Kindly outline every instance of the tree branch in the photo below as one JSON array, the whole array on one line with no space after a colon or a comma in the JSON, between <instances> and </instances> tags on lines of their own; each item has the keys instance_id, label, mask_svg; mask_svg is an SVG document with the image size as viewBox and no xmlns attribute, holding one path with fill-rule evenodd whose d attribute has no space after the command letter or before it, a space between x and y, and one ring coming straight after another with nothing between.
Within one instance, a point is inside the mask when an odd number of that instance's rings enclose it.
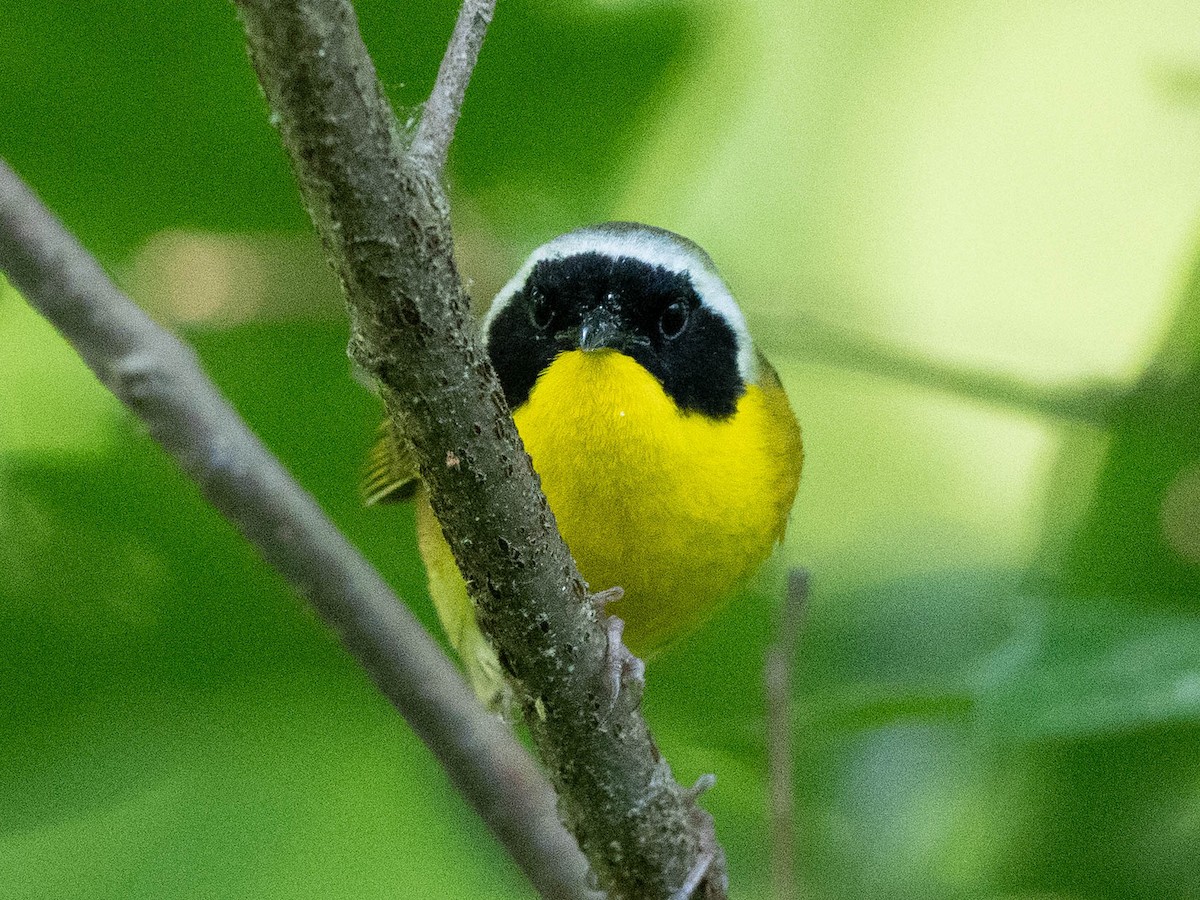
<instances>
[{"instance_id":1,"label":"tree branch","mask_svg":"<svg viewBox=\"0 0 1200 900\"><path fill-rule=\"evenodd\" d=\"M424 107L419 126L409 152L414 159L425 161L431 173L440 174L444 168L467 87L495 9L495 0L464 0L453 33L439 69L435 85Z\"/></svg>"},{"instance_id":2,"label":"tree branch","mask_svg":"<svg viewBox=\"0 0 1200 900\"><path fill-rule=\"evenodd\" d=\"M615 702L605 677L621 647L612 645L556 527L487 357L473 333L468 303L454 263L447 199L426 159L406 151L360 35L349 0L238 0L252 59L297 176L306 205L346 291L352 324L351 355L378 380L392 423L413 443L435 512L473 595L481 625L516 686L530 732L562 799L561 809L604 888L617 898L669 898L681 889L707 856L694 896L725 897L724 858L710 818L674 780L640 713L640 695L632 678L624 677ZM450 53L434 96L457 96L445 83L466 83L470 58Z\"/></svg>"},{"instance_id":3,"label":"tree branch","mask_svg":"<svg viewBox=\"0 0 1200 900\"><path fill-rule=\"evenodd\" d=\"M243 422L201 369L193 351L151 320L111 282L100 266L0 159L0 266L29 302L69 340L100 380L150 428L150 433L197 484L203 494L311 604L440 761L455 784L544 897L571 900L594 897L585 882L586 862L556 816L554 795L535 764L500 722L483 712L461 676L404 605Z\"/></svg>"},{"instance_id":4,"label":"tree branch","mask_svg":"<svg viewBox=\"0 0 1200 900\"><path fill-rule=\"evenodd\" d=\"M795 807L792 771L794 760L791 708L792 670L799 640L806 616L809 585L808 573L801 568L789 571L786 593L781 609L775 642L768 652L765 669L767 707L769 792L771 850L771 877L773 900L798 900L801 894L795 871Z\"/></svg>"},{"instance_id":5,"label":"tree branch","mask_svg":"<svg viewBox=\"0 0 1200 900\"><path fill-rule=\"evenodd\" d=\"M1115 414L1129 399L1130 389L1120 383L1103 379L1092 379L1077 384L1045 385L1003 373L941 361L897 346L886 341L806 316L800 316L776 323L776 327L765 329L765 335L787 334L789 339L788 353L800 352L805 360L883 377L1044 418L1100 428L1110 428Z\"/></svg>"}]
</instances>

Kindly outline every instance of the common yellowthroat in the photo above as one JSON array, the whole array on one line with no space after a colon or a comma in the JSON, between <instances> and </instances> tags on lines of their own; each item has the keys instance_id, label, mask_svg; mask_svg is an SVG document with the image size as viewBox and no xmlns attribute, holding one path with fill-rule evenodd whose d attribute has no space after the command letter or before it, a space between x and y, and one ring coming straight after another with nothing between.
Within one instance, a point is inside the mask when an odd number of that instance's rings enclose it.
<instances>
[{"instance_id":1,"label":"common yellowthroat","mask_svg":"<svg viewBox=\"0 0 1200 900\"><path fill-rule=\"evenodd\" d=\"M625 595L608 609L625 621L625 641L634 653L645 656L702 624L726 595L762 563L782 537L800 477L803 452L799 427L775 371L752 343L743 314L705 251L685 238L663 229L631 223L609 223L571 231L538 248L497 295L482 325L483 340L562 535L592 591L622 586ZM495 652L479 630L468 593L403 441L386 432L372 455L363 489L367 502L414 498L420 550L439 617L480 698L495 707L506 693Z\"/></svg>"}]
</instances>

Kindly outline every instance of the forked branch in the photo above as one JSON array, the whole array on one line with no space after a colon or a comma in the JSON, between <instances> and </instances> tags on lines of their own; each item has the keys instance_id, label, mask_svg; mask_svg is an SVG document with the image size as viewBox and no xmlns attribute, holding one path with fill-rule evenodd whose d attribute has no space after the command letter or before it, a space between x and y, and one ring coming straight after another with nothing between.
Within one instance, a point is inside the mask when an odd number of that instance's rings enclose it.
<instances>
[{"instance_id":1,"label":"forked branch","mask_svg":"<svg viewBox=\"0 0 1200 900\"><path fill-rule=\"evenodd\" d=\"M475 602L480 622L516 686L531 734L561 798L561 809L605 890L621 898L725 897L725 861L709 816L673 778L640 713L638 690L624 677L617 697L606 686L616 652L554 522L486 355L474 334L469 305L454 262L448 203L437 175L486 22L487 5L468 1L413 149L405 146L358 31L350 0L238 0L252 59L315 225L345 289L352 323L351 354L378 381L390 418L414 447L433 506Z\"/></svg>"},{"instance_id":2,"label":"forked branch","mask_svg":"<svg viewBox=\"0 0 1200 900\"><path fill-rule=\"evenodd\" d=\"M431 750L449 776L544 897L576 900L594 896L585 882L586 865L573 839L558 822L554 794L532 759L496 719L485 714L458 672L385 582L254 435L201 369L193 351L151 320L113 284L101 267L0 159L0 267L23 295L75 348L100 380L149 428L151 434L197 484L204 495L311 604Z\"/></svg>"},{"instance_id":3,"label":"forked branch","mask_svg":"<svg viewBox=\"0 0 1200 900\"><path fill-rule=\"evenodd\" d=\"M467 88L495 8L495 0L464 0L432 92L424 107L417 132L410 148L410 155L415 159L425 161L433 175L440 175L444 168Z\"/></svg>"}]
</instances>

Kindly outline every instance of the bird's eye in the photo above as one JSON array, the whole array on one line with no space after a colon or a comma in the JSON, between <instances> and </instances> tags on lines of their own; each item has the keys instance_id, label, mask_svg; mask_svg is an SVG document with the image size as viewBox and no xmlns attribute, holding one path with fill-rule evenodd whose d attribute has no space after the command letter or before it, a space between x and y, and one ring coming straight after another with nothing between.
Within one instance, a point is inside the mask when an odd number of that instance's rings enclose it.
<instances>
[{"instance_id":1,"label":"bird's eye","mask_svg":"<svg viewBox=\"0 0 1200 900\"><path fill-rule=\"evenodd\" d=\"M659 327L664 338L673 339L679 336L687 325L689 317L689 307L685 301L675 301L666 308L660 316Z\"/></svg>"},{"instance_id":2,"label":"bird's eye","mask_svg":"<svg viewBox=\"0 0 1200 900\"><path fill-rule=\"evenodd\" d=\"M532 287L531 292L530 314L533 325L540 330L545 330L551 323L554 311L550 301L542 291Z\"/></svg>"}]
</instances>

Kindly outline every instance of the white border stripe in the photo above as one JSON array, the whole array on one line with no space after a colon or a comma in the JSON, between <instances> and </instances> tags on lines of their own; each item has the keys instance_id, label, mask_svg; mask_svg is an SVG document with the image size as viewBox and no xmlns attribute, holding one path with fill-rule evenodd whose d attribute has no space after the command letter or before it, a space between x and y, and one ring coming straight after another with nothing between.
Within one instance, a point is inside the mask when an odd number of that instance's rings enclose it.
<instances>
[{"instance_id":1,"label":"white border stripe","mask_svg":"<svg viewBox=\"0 0 1200 900\"><path fill-rule=\"evenodd\" d=\"M482 327L485 338L495 317L521 289L537 263L593 252L614 258L632 258L689 277L703 305L722 317L733 330L737 341L739 374L746 383L757 383L758 374L755 354L743 313L712 263L681 238L669 232L651 228L590 226L561 235L536 249L517 272L499 291L484 319Z\"/></svg>"}]
</instances>

